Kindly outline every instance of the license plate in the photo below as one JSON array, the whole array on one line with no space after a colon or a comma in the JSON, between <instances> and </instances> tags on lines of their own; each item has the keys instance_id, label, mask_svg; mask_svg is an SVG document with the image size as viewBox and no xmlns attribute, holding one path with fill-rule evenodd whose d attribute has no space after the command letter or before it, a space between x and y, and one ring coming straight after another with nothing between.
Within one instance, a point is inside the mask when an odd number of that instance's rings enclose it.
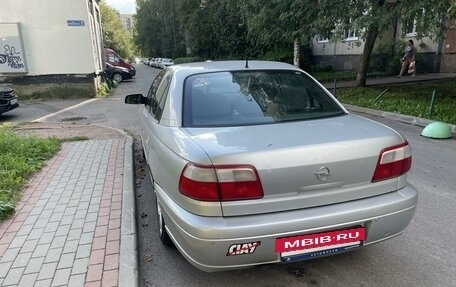
<instances>
[{"instance_id":1,"label":"license plate","mask_svg":"<svg viewBox=\"0 0 456 287\"><path fill-rule=\"evenodd\" d=\"M309 258L319 257L342 252L344 251L362 246L362 243L366 237L364 226L355 228L319 233L276 239L276 253L280 253L282 261L287 262Z\"/></svg>"},{"instance_id":2,"label":"license plate","mask_svg":"<svg viewBox=\"0 0 456 287\"><path fill-rule=\"evenodd\" d=\"M11 99L10 101L10 105L14 105L17 104L18 100L17 102L17 99Z\"/></svg>"}]
</instances>

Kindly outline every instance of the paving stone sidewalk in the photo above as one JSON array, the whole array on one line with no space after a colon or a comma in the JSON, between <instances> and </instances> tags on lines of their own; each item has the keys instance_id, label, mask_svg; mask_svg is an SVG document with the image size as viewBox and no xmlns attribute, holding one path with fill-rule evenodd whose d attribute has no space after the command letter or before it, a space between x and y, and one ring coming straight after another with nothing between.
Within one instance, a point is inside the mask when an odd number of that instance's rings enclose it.
<instances>
[{"instance_id":1,"label":"paving stone sidewalk","mask_svg":"<svg viewBox=\"0 0 456 287\"><path fill-rule=\"evenodd\" d=\"M119 286L119 276L121 240L122 208L124 181L124 166L126 139L107 139L65 143L58 155L48 162L47 166L30 181L17 207L14 215L0 224L0 286Z\"/></svg>"}]
</instances>

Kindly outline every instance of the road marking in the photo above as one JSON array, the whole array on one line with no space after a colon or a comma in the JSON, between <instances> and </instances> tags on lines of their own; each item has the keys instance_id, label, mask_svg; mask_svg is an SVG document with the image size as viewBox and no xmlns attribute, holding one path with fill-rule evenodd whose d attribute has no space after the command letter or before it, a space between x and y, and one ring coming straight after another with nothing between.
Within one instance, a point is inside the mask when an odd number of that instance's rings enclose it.
<instances>
[{"instance_id":1,"label":"road marking","mask_svg":"<svg viewBox=\"0 0 456 287\"><path fill-rule=\"evenodd\" d=\"M41 117L31 121L32 122L41 122L46 120L49 118L65 112L70 111L77 108L89 103L100 100L98 99L91 99L80 103L66 108L51 114Z\"/></svg>"}]
</instances>

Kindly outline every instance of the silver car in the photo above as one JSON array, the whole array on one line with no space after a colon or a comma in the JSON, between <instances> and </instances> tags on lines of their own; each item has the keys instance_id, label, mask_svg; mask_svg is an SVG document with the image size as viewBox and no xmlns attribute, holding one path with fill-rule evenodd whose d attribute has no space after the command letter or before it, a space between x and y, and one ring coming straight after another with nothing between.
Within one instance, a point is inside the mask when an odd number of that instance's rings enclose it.
<instances>
[{"instance_id":1,"label":"silver car","mask_svg":"<svg viewBox=\"0 0 456 287\"><path fill-rule=\"evenodd\" d=\"M159 64L158 63L159 68L163 69L169 66L174 65L174 61L172 59L166 58L162 58Z\"/></svg>"},{"instance_id":2,"label":"silver car","mask_svg":"<svg viewBox=\"0 0 456 287\"><path fill-rule=\"evenodd\" d=\"M347 112L344 108L323 86L302 70L284 63L256 61L231 61L196 63L171 66L161 71L154 81L147 96L138 94L126 96L125 102L131 104L144 104L140 111L142 144L151 173L156 199L160 240L166 244L174 244L184 257L197 268L209 272L250 267L256 265L303 260L346 252L391 238L402 233L413 217L417 203L417 190L407 182L406 173L410 170L412 157L410 144L399 133L384 125Z\"/></svg>"}]
</instances>

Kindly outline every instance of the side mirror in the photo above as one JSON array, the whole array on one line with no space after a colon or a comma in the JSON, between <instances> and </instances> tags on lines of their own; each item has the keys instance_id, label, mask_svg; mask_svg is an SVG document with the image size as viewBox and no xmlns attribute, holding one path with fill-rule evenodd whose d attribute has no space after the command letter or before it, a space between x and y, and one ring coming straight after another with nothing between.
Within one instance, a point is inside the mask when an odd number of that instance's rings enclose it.
<instances>
[{"instance_id":1,"label":"side mirror","mask_svg":"<svg viewBox=\"0 0 456 287\"><path fill-rule=\"evenodd\" d=\"M146 104L147 100L148 99L141 94L130 94L132 95L127 95L125 98L125 103L128 104Z\"/></svg>"}]
</instances>

